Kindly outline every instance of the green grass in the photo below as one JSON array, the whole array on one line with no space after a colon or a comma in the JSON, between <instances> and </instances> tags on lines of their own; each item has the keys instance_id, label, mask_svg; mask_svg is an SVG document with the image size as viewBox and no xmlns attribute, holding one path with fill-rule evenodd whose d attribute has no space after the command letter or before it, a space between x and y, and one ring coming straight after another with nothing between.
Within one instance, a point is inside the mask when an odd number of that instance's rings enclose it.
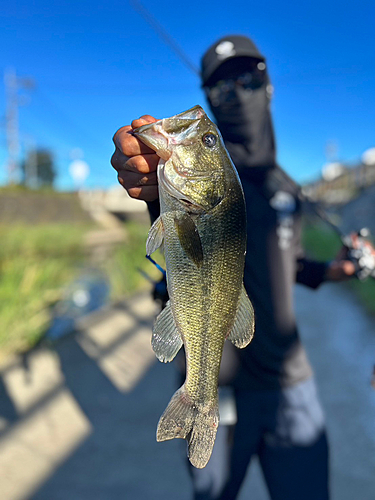
<instances>
[{"instance_id":1,"label":"green grass","mask_svg":"<svg viewBox=\"0 0 375 500\"><path fill-rule=\"evenodd\" d=\"M340 237L331 229L325 225L320 223L315 225L305 223L302 233L302 243L304 248L309 256L320 261L333 260L335 256L338 252L342 245Z\"/></svg>"},{"instance_id":2,"label":"green grass","mask_svg":"<svg viewBox=\"0 0 375 500\"><path fill-rule=\"evenodd\" d=\"M45 332L50 320L49 307L60 298L65 287L81 274L83 267L88 264L88 258L83 247L83 236L89 229L95 229L94 225L50 223L32 226L28 225L0 225L0 355L1 359L13 352L25 351L35 345ZM141 268L157 280L161 275L145 258L145 244L148 228L146 224L127 223L125 227L127 235L126 242L118 246L103 264L102 268L108 277L111 287L111 298L116 299L130 295L148 285L137 268Z\"/></svg>"},{"instance_id":3,"label":"green grass","mask_svg":"<svg viewBox=\"0 0 375 500\"><path fill-rule=\"evenodd\" d=\"M1 326L0 335L0 350L5 353L27 349L36 343L44 331L49 319L47 306L59 298L62 287L73 278L78 268L84 262L84 254L82 246L82 235L88 227L57 224L50 224L38 226L17 225L13 226L0 226L0 322Z\"/></svg>"},{"instance_id":4,"label":"green grass","mask_svg":"<svg viewBox=\"0 0 375 500\"><path fill-rule=\"evenodd\" d=\"M338 252L342 245L340 237L334 231L323 224L319 224L313 225L305 225L302 235L302 239L303 245L306 250L307 254L316 259L322 261L333 260ZM355 293L369 313L375 315L375 280L371 278L366 279L368 280L360 281L354 278L347 282L348 287Z\"/></svg>"},{"instance_id":5,"label":"green grass","mask_svg":"<svg viewBox=\"0 0 375 500\"><path fill-rule=\"evenodd\" d=\"M86 232L95 228L91 223L67 224L54 222L46 224L32 225L19 224L15 225L0 225L0 359L12 352L25 351L35 345L45 332L50 320L49 307L60 298L65 287L78 277L88 262L88 258L83 247L83 237ZM115 248L102 265L102 269L107 275L111 288L111 299L116 300L125 296L129 296L149 285L139 270L143 270L154 280L160 279L161 273L145 259L145 244L149 225L144 223L129 222L125 224L126 241ZM331 230L322 225L305 226L303 233L303 243L308 255L319 260L332 260L341 246L340 238ZM351 280L349 285L359 297L369 311L375 314L375 281L370 279L364 282ZM159 253L155 258L163 266L163 258Z\"/></svg>"},{"instance_id":6,"label":"green grass","mask_svg":"<svg viewBox=\"0 0 375 500\"><path fill-rule=\"evenodd\" d=\"M109 277L111 284L111 293L112 299L116 299L132 295L136 291L143 289L147 286L147 281L139 270L141 270L149 275L151 279L156 280L161 279L161 273L145 258L146 252L146 243L149 226L148 224L140 224L133 222L129 222L125 225L127 234L126 242L116 248L111 258L106 261L104 265L104 269ZM164 266L164 261L161 254L158 252L153 256L160 265Z\"/></svg>"}]
</instances>

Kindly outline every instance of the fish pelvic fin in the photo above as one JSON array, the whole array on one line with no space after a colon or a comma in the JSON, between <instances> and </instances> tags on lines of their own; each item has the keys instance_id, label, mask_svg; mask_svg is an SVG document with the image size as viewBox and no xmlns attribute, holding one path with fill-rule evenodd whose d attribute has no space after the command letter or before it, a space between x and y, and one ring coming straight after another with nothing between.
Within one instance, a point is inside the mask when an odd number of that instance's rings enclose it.
<instances>
[{"instance_id":1,"label":"fish pelvic fin","mask_svg":"<svg viewBox=\"0 0 375 500\"><path fill-rule=\"evenodd\" d=\"M158 359L162 362L168 362L172 361L182 346L183 342L174 320L170 301L168 301L165 307L158 316L156 320L153 328L152 341L151 341L154 352Z\"/></svg>"},{"instance_id":2,"label":"fish pelvic fin","mask_svg":"<svg viewBox=\"0 0 375 500\"><path fill-rule=\"evenodd\" d=\"M200 408L192 403L183 385L173 396L171 400L159 421L157 431L157 441L163 441L178 438L186 439L188 443L188 457L192 465L197 468L204 468L208 462L212 453L219 421L219 417L218 402L208 408L204 407Z\"/></svg>"},{"instance_id":3,"label":"fish pelvic fin","mask_svg":"<svg viewBox=\"0 0 375 500\"><path fill-rule=\"evenodd\" d=\"M250 300L246 292L244 285L242 285L235 321L232 329L227 338L238 348L244 348L250 343L254 335L255 324L254 315L254 310Z\"/></svg>"},{"instance_id":4,"label":"fish pelvic fin","mask_svg":"<svg viewBox=\"0 0 375 500\"><path fill-rule=\"evenodd\" d=\"M146 245L146 255L150 255L155 252L158 248L162 248L164 239L164 227L163 223L162 216L159 216L155 221L151 227L149 231L147 240Z\"/></svg>"}]
</instances>

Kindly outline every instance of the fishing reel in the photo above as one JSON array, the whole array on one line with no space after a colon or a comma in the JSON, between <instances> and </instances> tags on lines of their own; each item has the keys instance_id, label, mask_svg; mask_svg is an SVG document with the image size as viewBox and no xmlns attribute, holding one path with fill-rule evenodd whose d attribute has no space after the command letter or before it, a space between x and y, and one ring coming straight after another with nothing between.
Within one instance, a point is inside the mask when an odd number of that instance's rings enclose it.
<instances>
[{"instance_id":1,"label":"fishing reel","mask_svg":"<svg viewBox=\"0 0 375 500\"><path fill-rule=\"evenodd\" d=\"M371 243L369 242L370 232L368 228L363 228L356 233L352 233L348 235L342 236L342 241L348 252L347 258L354 263L356 269L355 274L361 281L369 277L375 278L375 250Z\"/></svg>"},{"instance_id":2,"label":"fishing reel","mask_svg":"<svg viewBox=\"0 0 375 500\"><path fill-rule=\"evenodd\" d=\"M150 256L146 255L146 258L162 273L162 277L157 281L152 278L142 269L138 268L138 270L153 286L152 296L155 302L160 305L160 309L164 309L166 305L169 298L167 287L166 276L166 271L153 259Z\"/></svg>"}]
</instances>

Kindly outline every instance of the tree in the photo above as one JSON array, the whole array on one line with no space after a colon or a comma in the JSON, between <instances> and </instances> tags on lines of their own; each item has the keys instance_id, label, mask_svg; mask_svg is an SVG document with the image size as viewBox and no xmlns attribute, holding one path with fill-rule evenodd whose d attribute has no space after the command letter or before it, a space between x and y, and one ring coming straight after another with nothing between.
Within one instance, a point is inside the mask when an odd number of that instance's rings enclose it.
<instances>
[{"instance_id":1,"label":"tree","mask_svg":"<svg viewBox=\"0 0 375 500\"><path fill-rule=\"evenodd\" d=\"M28 151L25 160L22 165L23 177L23 184L34 187L52 187L56 174L53 155L50 150L39 148L41 149L32 150Z\"/></svg>"}]
</instances>

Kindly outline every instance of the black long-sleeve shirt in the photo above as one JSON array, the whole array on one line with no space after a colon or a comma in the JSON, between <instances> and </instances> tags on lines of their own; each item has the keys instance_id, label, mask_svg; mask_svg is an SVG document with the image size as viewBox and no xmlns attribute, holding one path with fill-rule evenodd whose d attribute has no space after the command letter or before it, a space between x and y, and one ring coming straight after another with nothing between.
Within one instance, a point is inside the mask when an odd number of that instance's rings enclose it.
<instances>
[{"instance_id":1,"label":"black long-sleeve shirt","mask_svg":"<svg viewBox=\"0 0 375 500\"><path fill-rule=\"evenodd\" d=\"M312 261L306 259L300 242L301 232L301 210L296 190L283 173L278 169L277 181L269 183L269 178L255 183L242 176L242 182L245 194L247 213L247 249L244 279L245 286L255 310L255 335L249 346L237 352L240 362L240 368L235 382L238 387L249 388L272 388L292 385L311 376L312 371L297 331L293 302L293 288L296 281L314 289L325 280L326 264ZM267 184L272 184L271 190Z\"/></svg>"}]
</instances>

